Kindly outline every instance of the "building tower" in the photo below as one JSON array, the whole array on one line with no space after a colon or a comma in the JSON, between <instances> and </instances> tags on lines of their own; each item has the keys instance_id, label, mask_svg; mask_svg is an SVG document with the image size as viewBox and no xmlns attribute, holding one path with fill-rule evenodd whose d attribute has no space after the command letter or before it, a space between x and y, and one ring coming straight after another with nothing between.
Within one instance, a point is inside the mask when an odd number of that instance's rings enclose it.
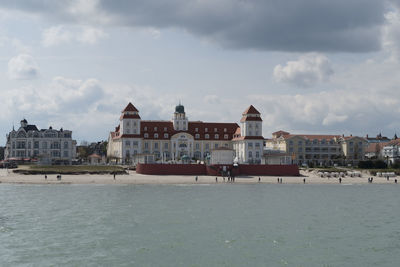
<instances>
[{"instance_id":1,"label":"building tower","mask_svg":"<svg viewBox=\"0 0 400 267\"><path fill-rule=\"evenodd\" d=\"M139 112L133 104L129 102L129 103L121 113L122 113L120 117L120 134L123 135L139 135L140 133L140 125L141 119L139 115Z\"/></svg>"},{"instance_id":2,"label":"building tower","mask_svg":"<svg viewBox=\"0 0 400 267\"><path fill-rule=\"evenodd\" d=\"M22 128L28 127L27 126L28 122L26 121L28 120L24 119L20 121L20 124Z\"/></svg>"},{"instance_id":3,"label":"building tower","mask_svg":"<svg viewBox=\"0 0 400 267\"><path fill-rule=\"evenodd\" d=\"M255 137L262 136L262 120L260 112L256 109L255 109L253 105L251 105L243 112L241 121L241 136L245 137L247 136L251 137Z\"/></svg>"},{"instance_id":4,"label":"building tower","mask_svg":"<svg viewBox=\"0 0 400 267\"><path fill-rule=\"evenodd\" d=\"M176 106L173 119L172 118L174 130L179 131L187 131L188 129L188 119L185 115L184 106L179 103L180 104Z\"/></svg>"}]
</instances>

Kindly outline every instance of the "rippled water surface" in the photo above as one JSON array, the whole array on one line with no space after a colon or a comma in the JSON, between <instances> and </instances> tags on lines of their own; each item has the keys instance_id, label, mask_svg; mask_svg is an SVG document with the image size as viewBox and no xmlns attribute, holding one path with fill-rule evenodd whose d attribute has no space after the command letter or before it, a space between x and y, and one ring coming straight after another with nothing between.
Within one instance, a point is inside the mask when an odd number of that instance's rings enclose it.
<instances>
[{"instance_id":1,"label":"rippled water surface","mask_svg":"<svg viewBox=\"0 0 400 267\"><path fill-rule=\"evenodd\" d=\"M222 184L206 186L198 185L183 186L143 185L138 186L130 185L119 186L111 185L2 185L0 187L0 266L203 266L400 266L400 186L392 185L273 185L264 184L244 185L232 185Z\"/></svg>"}]
</instances>

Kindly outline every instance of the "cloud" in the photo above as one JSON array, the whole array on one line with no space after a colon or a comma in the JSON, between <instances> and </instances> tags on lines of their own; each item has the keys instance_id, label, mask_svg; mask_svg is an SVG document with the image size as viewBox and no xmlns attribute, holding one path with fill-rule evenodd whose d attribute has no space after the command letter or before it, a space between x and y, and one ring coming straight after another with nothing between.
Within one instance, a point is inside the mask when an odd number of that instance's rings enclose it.
<instances>
[{"instance_id":1,"label":"cloud","mask_svg":"<svg viewBox=\"0 0 400 267\"><path fill-rule=\"evenodd\" d=\"M338 115L331 113L330 113L323 119L322 124L323 125L330 125L340 123L345 121L349 118L348 117L347 115Z\"/></svg>"},{"instance_id":2,"label":"cloud","mask_svg":"<svg viewBox=\"0 0 400 267\"><path fill-rule=\"evenodd\" d=\"M323 55L319 54L312 53L301 56L297 61L288 61L285 66L279 65L275 66L273 74L276 81L290 84L301 87L309 87L313 86L319 82L326 82L333 73L331 65L327 57Z\"/></svg>"},{"instance_id":3,"label":"cloud","mask_svg":"<svg viewBox=\"0 0 400 267\"><path fill-rule=\"evenodd\" d=\"M158 29L169 28L175 28L180 29L228 48L239 49L250 49L274 51L298 51L302 52L323 51L365 52L379 50L381 46L381 28L384 23L385 1L367 0L338 0L334 1L304 0L293 1L289 0L254 0L250 1L236 0L173 0L167 1L159 0L137 1L118 0L114 1L104 0L78 0L66 2L47 0L36 0L16 1L0 0L0 5L4 8L15 9L39 15L62 24L75 24L97 26L102 25L125 26L134 28L141 27Z\"/></svg>"},{"instance_id":4,"label":"cloud","mask_svg":"<svg viewBox=\"0 0 400 267\"><path fill-rule=\"evenodd\" d=\"M384 27L383 28L383 46L385 50L389 52L391 56L391 60L395 60L396 61L400 60L400 12L399 8L394 8L394 10L390 11L385 14L386 23Z\"/></svg>"},{"instance_id":5,"label":"cloud","mask_svg":"<svg viewBox=\"0 0 400 267\"><path fill-rule=\"evenodd\" d=\"M203 101L208 104L219 104L220 102L220 100L218 96L213 94L212 95L208 95L204 96Z\"/></svg>"},{"instance_id":6,"label":"cloud","mask_svg":"<svg viewBox=\"0 0 400 267\"><path fill-rule=\"evenodd\" d=\"M38 65L37 64L32 56L27 54L21 54L17 56L10 59L8 63L8 75L10 79L19 80L26 80L33 79L37 78L39 71Z\"/></svg>"},{"instance_id":7,"label":"cloud","mask_svg":"<svg viewBox=\"0 0 400 267\"><path fill-rule=\"evenodd\" d=\"M58 25L59 26L54 26L44 30L42 34L42 44L46 47L54 46L59 45L65 43L69 43L73 41L79 42L85 44L93 44L97 43L99 39L107 38L105 37L109 36L101 29L87 26L79 27L75 26L75 27L70 26Z\"/></svg>"}]
</instances>

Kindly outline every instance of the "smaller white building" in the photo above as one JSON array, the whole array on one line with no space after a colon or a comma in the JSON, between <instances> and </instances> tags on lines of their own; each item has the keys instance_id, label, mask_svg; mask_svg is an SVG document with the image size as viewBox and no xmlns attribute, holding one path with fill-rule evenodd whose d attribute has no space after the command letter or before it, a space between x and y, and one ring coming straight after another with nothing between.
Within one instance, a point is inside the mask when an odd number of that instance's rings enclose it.
<instances>
[{"instance_id":1,"label":"smaller white building","mask_svg":"<svg viewBox=\"0 0 400 267\"><path fill-rule=\"evenodd\" d=\"M218 164L229 165L233 164L234 154L234 150L232 149L227 148L223 147L219 147L221 148L213 149L211 152L211 156L210 163L213 164Z\"/></svg>"},{"instance_id":2,"label":"smaller white building","mask_svg":"<svg viewBox=\"0 0 400 267\"><path fill-rule=\"evenodd\" d=\"M400 139L397 139L393 140L383 147L382 152L383 159L389 163L390 164L392 164L396 162L396 161L400 161Z\"/></svg>"}]
</instances>

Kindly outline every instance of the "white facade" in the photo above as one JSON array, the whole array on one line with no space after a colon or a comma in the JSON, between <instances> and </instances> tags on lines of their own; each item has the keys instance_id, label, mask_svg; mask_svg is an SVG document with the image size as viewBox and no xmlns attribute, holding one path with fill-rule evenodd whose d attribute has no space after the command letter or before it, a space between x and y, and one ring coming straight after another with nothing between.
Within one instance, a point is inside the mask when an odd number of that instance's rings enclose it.
<instances>
[{"instance_id":1,"label":"white facade","mask_svg":"<svg viewBox=\"0 0 400 267\"><path fill-rule=\"evenodd\" d=\"M130 102L120 115L120 122L114 131L110 133L107 152L108 161L119 163L135 163L135 155L142 154L153 154L156 161L166 162L171 160L178 161L185 156L191 159L198 160L205 160L209 158L212 150L220 148L234 149L234 153L240 156L240 163L261 163L263 147L262 126L262 121L259 113L252 106L243 114L244 120L241 125L245 128L244 136L241 135L241 127L236 123L220 123L196 121L189 121L182 105L176 106L172 121L160 121L142 120L139 115L139 112Z\"/></svg>"},{"instance_id":2,"label":"white facade","mask_svg":"<svg viewBox=\"0 0 400 267\"><path fill-rule=\"evenodd\" d=\"M72 160L76 158L76 141L72 139L72 131L60 129L61 130L56 130L51 127L48 129L43 129L39 130L35 125L29 125L25 119L21 121L21 125L17 131L13 129L7 136L7 142L5 152L5 159L7 160L14 159L35 158L46 164L59 163L70 164Z\"/></svg>"},{"instance_id":3,"label":"white facade","mask_svg":"<svg viewBox=\"0 0 400 267\"><path fill-rule=\"evenodd\" d=\"M400 160L400 147L399 143L394 142L390 142L387 146L384 146L382 151L383 159L388 163L392 164Z\"/></svg>"}]
</instances>

